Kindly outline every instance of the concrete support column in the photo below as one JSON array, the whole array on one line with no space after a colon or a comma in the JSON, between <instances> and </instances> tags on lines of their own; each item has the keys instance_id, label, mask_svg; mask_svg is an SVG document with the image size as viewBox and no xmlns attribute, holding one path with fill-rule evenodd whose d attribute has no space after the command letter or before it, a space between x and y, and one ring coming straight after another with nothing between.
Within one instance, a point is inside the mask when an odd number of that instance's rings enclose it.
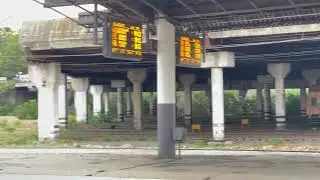
<instances>
[{"instance_id":1,"label":"concrete support column","mask_svg":"<svg viewBox=\"0 0 320 180\"><path fill-rule=\"evenodd\" d=\"M263 110L264 120L266 121L270 121L271 117L271 102L270 87L273 81L272 77L269 75L264 75L262 76L258 76L257 78L258 82L263 85Z\"/></svg>"},{"instance_id":2,"label":"concrete support column","mask_svg":"<svg viewBox=\"0 0 320 180\"><path fill-rule=\"evenodd\" d=\"M263 90L264 95L263 93L264 99L264 118L267 122L268 121L271 119L271 101L270 86L269 84L264 84L264 92Z\"/></svg>"},{"instance_id":3,"label":"concrete support column","mask_svg":"<svg viewBox=\"0 0 320 180\"><path fill-rule=\"evenodd\" d=\"M104 110L105 115L108 115L109 113L109 102L110 104L109 99L109 94L111 91L111 87L109 86L104 86L104 91L102 95L103 96Z\"/></svg>"},{"instance_id":4,"label":"concrete support column","mask_svg":"<svg viewBox=\"0 0 320 180\"><path fill-rule=\"evenodd\" d=\"M244 116L246 116L246 113L247 109L245 101L246 99L248 90L243 88L244 89L240 89L239 92L239 94L242 112L241 111L241 115L244 119Z\"/></svg>"},{"instance_id":5,"label":"concrete support column","mask_svg":"<svg viewBox=\"0 0 320 180\"><path fill-rule=\"evenodd\" d=\"M211 78L208 78L208 86L205 92L206 92L206 96L208 97L208 108L209 118L212 114L212 103L211 99L212 101L211 86Z\"/></svg>"},{"instance_id":6,"label":"concrete support column","mask_svg":"<svg viewBox=\"0 0 320 180\"><path fill-rule=\"evenodd\" d=\"M117 90L117 108L118 120L119 122L123 122L124 121L123 106L123 89L125 86L125 82L121 80L112 80L111 83L112 88L116 88Z\"/></svg>"},{"instance_id":7,"label":"concrete support column","mask_svg":"<svg viewBox=\"0 0 320 180\"><path fill-rule=\"evenodd\" d=\"M281 129L285 128L286 124L286 118L285 95L285 85L284 81L286 76L288 75L291 70L291 64L285 63L279 63L275 64L268 64L268 71L275 79L275 92L276 90L275 99L275 109L277 125L277 129Z\"/></svg>"},{"instance_id":8,"label":"concrete support column","mask_svg":"<svg viewBox=\"0 0 320 180\"><path fill-rule=\"evenodd\" d=\"M134 127L136 130L140 130L143 128L142 115L142 84L145 79L147 75L146 70L144 69L134 69L136 70L132 70L128 71L128 77L131 82L132 82L133 86L133 98L134 114L133 112L134 120Z\"/></svg>"},{"instance_id":9,"label":"concrete support column","mask_svg":"<svg viewBox=\"0 0 320 180\"><path fill-rule=\"evenodd\" d=\"M60 64L54 63L40 63L38 64L29 64L29 69L30 77L29 75L30 80L34 83L38 90L38 138L40 142L47 139L54 139L57 134L59 129L58 112L59 112L58 107L58 88L60 77L61 69Z\"/></svg>"},{"instance_id":10,"label":"concrete support column","mask_svg":"<svg viewBox=\"0 0 320 180\"><path fill-rule=\"evenodd\" d=\"M123 122L124 120L123 105L123 92L122 88L118 87L117 90L117 108L118 120L119 122Z\"/></svg>"},{"instance_id":11,"label":"concrete support column","mask_svg":"<svg viewBox=\"0 0 320 180\"><path fill-rule=\"evenodd\" d=\"M264 110L263 101L263 90L262 86L259 85L256 90L256 104L257 114L258 116L262 116L263 114L263 108Z\"/></svg>"},{"instance_id":12,"label":"concrete support column","mask_svg":"<svg viewBox=\"0 0 320 180\"><path fill-rule=\"evenodd\" d=\"M223 69L221 68L212 68L211 70L212 90L212 101L212 119L213 139L216 141L223 141L224 139L224 112L224 107L223 86Z\"/></svg>"},{"instance_id":13,"label":"concrete support column","mask_svg":"<svg viewBox=\"0 0 320 180\"><path fill-rule=\"evenodd\" d=\"M58 90L58 110L59 126L62 127L66 127L67 125L67 83L67 79L65 74L60 73L59 83Z\"/></svg>"},{"instance_id":14,"label":"concrete support column","mask_svg":"<svg viewBox=\"0 0 320 180\"><path fill-rule=\"evenodd\" d=\"M131 97L132 99L131 94L132 89L129 85L126 89L127 89L126 96L126 116L127 118L131 118L132 116L132 102Z\"/></svg>"},{"instance_id":15,"label":"concrete support column","mask_svg":"<svg viewBox=\"0 0 320 180\"><path fill-rule=\"evenodd\" d=\"M308 88L309 88L309 92L312 91L313 91L314 85L318 84L318 82L320 78L320 69L306 69L305 71L304 69L302 73L304 78L307 82ZM309 116L313 113L309 114L307 115ZM303 102L302 100L301 102Z\"/></svg>"},{"instance_id":16,"label":"concrete support column","mask_svg":"<svg viewBox=\"0 0 320 180\"><path fill-rule=\"evenodd\" d=\"M306 88L303 84L300 88L300 115L303 117L307 116L306 115L306 107L307 97Z\"/></svg>"},{"instance_id":17,"label":"concrete support column","mask_svg":"<svg viewBox=\"0 0 320 180\"><path fill-rule=\"evenodd\" d=\"M103 89L103 85L91 85L90 88L90 93L92 94L93 100L93 115L96 116L100 116L102 112L102 97Z\"/></svg>"},{"instance_id":18,"label":"concrete support column","mask_svg":"<svg viewBox=\"0 0 320 180\"><path fill-rule=\"evenodd\" d=\"M309 90L311 88L312 88L313 85L317 84L317 82L320 78L320 69L309 69L307 70L303 70L303 75L304 79L308 81Z\"/></svg>"},{"instance_id":19,"label":"concrete support column","mask_svg":"<svg viewBox=\"0 0 320 180\"><path fill-rule=\"evenodd\" d=\"M184 123L185 127L190 127L190 126L192 122L192 85L196 80L196 75L192 74L183 74L179 76L180 81L183 86L184 90Z\"/></svg>"},{"instance_id":20,"label":"concrete support column","mask_svg":"<svg viewBox=\"0 0 320 180\"><path fill-rule=\"evenodd\" d=\"M173 136L176 125L176 66L175 37L175 27L164 18L160 17L156 20L157 34L158 38L157 45L157 94L157 129L158 133L159 147L158 154L160 158L175 158L175 142Z\"/></svg>"},{"instance_id":21,"label":"concrete support column","mask_svg":"<svg viewBox=\"0 0 320 180\"><path fill-rule=\"evenodd\" d=\"M248 90L246 89L240 89L239 92L239 97L242 99L240 100L245 100L246 99Z\"/></svg>"},{"instance_id":22,"label":"concrete support column","mask_svg":"<svg viewBox=\"0 0 320 180\"><path fill-rule=\"evenodd\" d=\"M149 115L151 116L155 116L156 114L156 101L155 103L156 97L152 91L150 94L149 110Z\"/></svg>"},{"instance_id":23,"label":"concrete support column","mask_svg":"<svg viewBox=\"0 0 320 180\"><path fill-rule=\"evenodd\" d=\"M75 93L74 102L76 112L76 116L77 122L83 123L87 123L88 121L88 116L87 118L88 113L87 108L87 93L89 85L89 83L88 78L72 78L71 81L71 85L74 90Z\"/></svg>"},{"instance_id":24,"label":"concrete support column","mask_svg":"<svg viewBox=\"0 0 320 180\"><path fill-rule=\"evenodd\" d=\"M224 141L225 139L225 135L224 128L225 130L224 119L224 98L223 75L223 68L230 67L235 67L234 53L228 52L210 52L212 53L207 53L206 56L205 62L200 65L204 68L211 68L211 82L212 104L212 120L213 140L216 141Z\"/></svg>"}]
</instances>

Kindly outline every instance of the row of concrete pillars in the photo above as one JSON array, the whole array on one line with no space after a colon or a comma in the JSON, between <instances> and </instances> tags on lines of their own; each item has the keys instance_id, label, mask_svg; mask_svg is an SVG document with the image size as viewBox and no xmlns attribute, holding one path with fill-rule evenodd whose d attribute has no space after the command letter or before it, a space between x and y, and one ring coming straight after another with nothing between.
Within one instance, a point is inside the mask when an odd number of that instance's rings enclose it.
<instances>
[{"instance_id":1,"label":"row of concrete pillars","mask_svg":"<svg viewBox=\"0 0 320 180\"><path fill-rule=\"evenodd\" d=\"M163 17L156 20L157 32L157 125L159 148L158 152L160 158L173 158L175 155L175 142L174 137L176 125L176 62L175 39L175 27ZM59 126L59 111L65 111L65 105L59 105L59 101L66 98L64 97L58 98L58 91L60 82L60 75L61 69L59 64L53 63L30 64L29 74L31 72L31 79L38 89L38 103L39 117L38 121L39 127L39 139L54 137ZM212 118L212 132L214 141L222 141L225 139L224 110L224 105L223 68L230 68L235 66L235 60L234 53L230 52L211 52L205 54L205 60L201 65L202 68L209 68L211 72L210 82L211 86L210 95L212 104L211 108ZM269 100L270 94L269 87L270 81L275 80L276 97L275 108L277 127L281 129L285 126L285 118L286 114L285 109L284 84L284 80L290 71L291 67L288 63L268 64L268 71L272 78L264 76L257 79L263 83L264 92L263 96L259 95L264 101L264 109L265 117L268 118L270 105ZM128 72L128 77L133 85L133 92L132 92L134 125L135 129L141 129L142 104L141 100L142 84L147 75L145 69L136 69ZM75 92L75 103L78 121L84 121L87 115L86 106L87 102L86 95L89 85L88 78L72 78L72 87ZM183 84L185 93L185 123L190 125L191 109L191 85L195 80L195 76L191 75L180 76L180 79ZM90 91L94 96L94 101L99 102L94 105L94 112L99 114L101 107L100 95L104 90L102 86L91 86ZM122 91L125 85L123 81L112 81L111 88L117 88L118 98L120 103L122 100ZM123 120L122 104L118 103L119 122Z\"/></svg>"},{"instance_id":2,"label":"row of concrete pillars","mask_svg":"<svg viewBox=\"0 0 320 180\"><path fill-rule=\"evenodd\" d=\"M61 74L59 64L52 63L42 64L44 63L30 65L30 78L38 88L39 116L39 139L54 138L57 133L59 127L64 127L66 123L66 76ZM102 101L103 99L105 112L107 115L109 107L109 93L113 87L117 89L117 97L118 121L123 121L123 90L125 87L125 82L121 80L116 80L111 82L111 86L93 85L89 86L88 78L72 78L71 85L75 93L75 98L76 118L78 122L87 122L87 94L88 88L93 97L93 109L94 115L100 115L102 112ZM210 98L212 102L212 116L214 116L212 125L213 133L213 139L216 141L224 141L224 123L223 100L223 79L222 68L212 68L209 84L211 84L211 90L207 94ZM141 103L142 83L146 75L145 70L138 69L133 71L128 71L128 76L134 87L126 87L127 94L127 98L126 116L131 117L133 113L134 121L134 129L142 129L141 117L142 115ZM285 124L285 113L284 80L285 76L289 71L288 64L278 64L269 66L269 72L272 72L275 80L276 98L276 112L277 128L284 128ZM267 75L265 76L258 76L258 81L261 85L257 89L257 100L258 110L263 111L265 120L270 120L270 87L273 82L272 76ZM191 125L192 84L196 81L196 75L192 74L184 74L178 77L184 89L184 120L186 128ZM304 86L301 90L301 113L305 113L306 101L306 89ZM167 112L168 104L162 104L158 102L158 114L162 112L160 116L166 116L165 112ZM155 114L154 94L150 104L150 114L153 115ZM246 94L246 90L240 90L239 95L245 98ZM270 70L271 68L285 66L288 68L278 68L278 70ZM131 97L133 100L133 107L131 104ZM175 107L175 103L168 105Z\"/></svg>"}]
</instances>

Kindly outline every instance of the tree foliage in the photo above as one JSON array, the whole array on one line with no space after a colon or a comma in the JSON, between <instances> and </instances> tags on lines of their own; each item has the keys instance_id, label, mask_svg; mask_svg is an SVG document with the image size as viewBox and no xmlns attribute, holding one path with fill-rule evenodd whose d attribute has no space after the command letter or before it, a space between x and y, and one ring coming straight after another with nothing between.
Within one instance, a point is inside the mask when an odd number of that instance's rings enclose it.
<instances>
[{"instance_id":1,"label":"tree foliage","mask_svg":"<svg viewBox=\"0 0 320 180\"><path fill-rule=\"evenodd\" d=\"M19 41L19 34L15 32L8 28L0 28L0 76L11 78L15 76L18 72L26 72L27 63L26 62L25 57L20 44Z\"/></svg>"},{"instance_id":2,"label":"tree foliage","mask_svg":"<svg viewBox=\"0 0 320 180\"><path fill-rule=\"evenodd\" d=\"M2 81L4 82L0 82L0 94L8 92L10 90L14 89L15 87L15 83L11 81Z\"/></svg>"}]
</instances>

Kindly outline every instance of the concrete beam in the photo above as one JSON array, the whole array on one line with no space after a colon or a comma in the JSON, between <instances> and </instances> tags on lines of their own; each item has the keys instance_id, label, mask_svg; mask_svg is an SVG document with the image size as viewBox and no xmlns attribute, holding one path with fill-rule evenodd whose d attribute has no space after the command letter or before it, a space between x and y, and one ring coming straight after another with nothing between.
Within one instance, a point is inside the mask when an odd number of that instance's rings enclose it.
<instances>
[{"instance_id":1,"label":"concrete beam","mask_svg":"<svg viewBox=\"0 0 320 180\"><path fill-rule=\"evenodd\" d=\"M245 29L236 30L224 31L212 32L208 33L209 38L215 39L218 38L224 38L241 37L258 36L271 35L284 34L295 33L299 33L306 32L304 33L311 32L315 32L320 31L320 24L306 24L302 25L297 25L285 26L271 27L265 28Z\"/></svg>"},{"instance_id":2,"label":"concrete beam","mask_svg":"<svg viewBox=\"0 0 320 180\"><path fill-rule=\"evenodd\" d=\"M45 0L44 2L44 6L47 7L51 7L68 6L73 6L75 4L78 5L90 4L94 4L95 0L75 0L77 1L72 0L68 2L67 0ZM70 2L75 2L73 5L73 3Z\"/></svg>"},{"instance_id":3,"label":"concrete beam","mask_svg":"<svg viewBox=\"0 0 320 180\"><path fill-rule=\"evenodd\" d=\"M62 48L68 48L97 47L92 42L93 37L93 33L87 31L89 30L69 20L65 19L56 19L58 20L41 21L37 21L23 22L20 33L20 41L22 45L28 47L33 50L57 49ZM102 45L103 37L103 33L98 31L98 43Z\"/></svg>"}]
</instances>

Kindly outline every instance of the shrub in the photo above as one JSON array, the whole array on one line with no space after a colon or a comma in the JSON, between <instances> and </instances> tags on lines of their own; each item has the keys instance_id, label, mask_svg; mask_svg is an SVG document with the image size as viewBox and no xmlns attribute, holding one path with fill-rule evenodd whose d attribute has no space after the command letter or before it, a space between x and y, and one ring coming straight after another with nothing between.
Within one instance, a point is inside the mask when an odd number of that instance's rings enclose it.
<instances>
[{"instance_id":1,"label":"shrub","mask_svg":"<svg viewBox=\"0 0 320 180\"><path fill-rule=\"evenodd\" d=\"M70 115L68 115L68 122L67 127L73 129L77 128L77 125L76 116L72 114Z\"/></svg>"},{"instance_id":2,"label":"shrub","mask_svg":"<svg viewBox=\"0 0 320 180\"><path fill-rule=\"evenodd\" d=\"M113 118L113 117L114 116L110 115L101 114L101 115L90 117L89 117L88 121L90 125L92 125L101 127L105 128L109 128L113 125L111 125L111 122Z\"/></svg>"},{"instance_id":3,"label":"shrub","mask_svg":"<svg viewBox=\"0 0 320 180\"><path fill-rule=\"evenodd\" d=\"M4 82L0 82L0 93L5 93L9 91L10 90L15 88L15 82L11 81L6 81Z\"/></svg>"},{"instance_id":4,"label":"shrub","mask_svg":"<svg viewBox=\"0 0 320 180\"><path fill-rule=\"evenodd\" d=\"M30 100L21 105L18 105L15 109L15 115L20 119L37 119L37 104L36 100Z\"/></svg>"},{"instance_id":5,"label":"shrub","mask_svg":"<svg viewBox=\"0 0 320 180\"><path fill-rule=\"evenodd\" d=\"M10 116L14 115L15 105L5 104L1 104L0 107L0 116Z\"/></svg>"},{"instance_id":6,"label":"shrub","mask_svg":"<svg viewBox=\"0 0 320 180\"><path fill-rule=\"evenodd\" d=\"M299 115L300 111L300 97L299 90L295 89L287 89L286 92L286 106L287 114L290 115Z\"/></svg>"}]
</instances>

